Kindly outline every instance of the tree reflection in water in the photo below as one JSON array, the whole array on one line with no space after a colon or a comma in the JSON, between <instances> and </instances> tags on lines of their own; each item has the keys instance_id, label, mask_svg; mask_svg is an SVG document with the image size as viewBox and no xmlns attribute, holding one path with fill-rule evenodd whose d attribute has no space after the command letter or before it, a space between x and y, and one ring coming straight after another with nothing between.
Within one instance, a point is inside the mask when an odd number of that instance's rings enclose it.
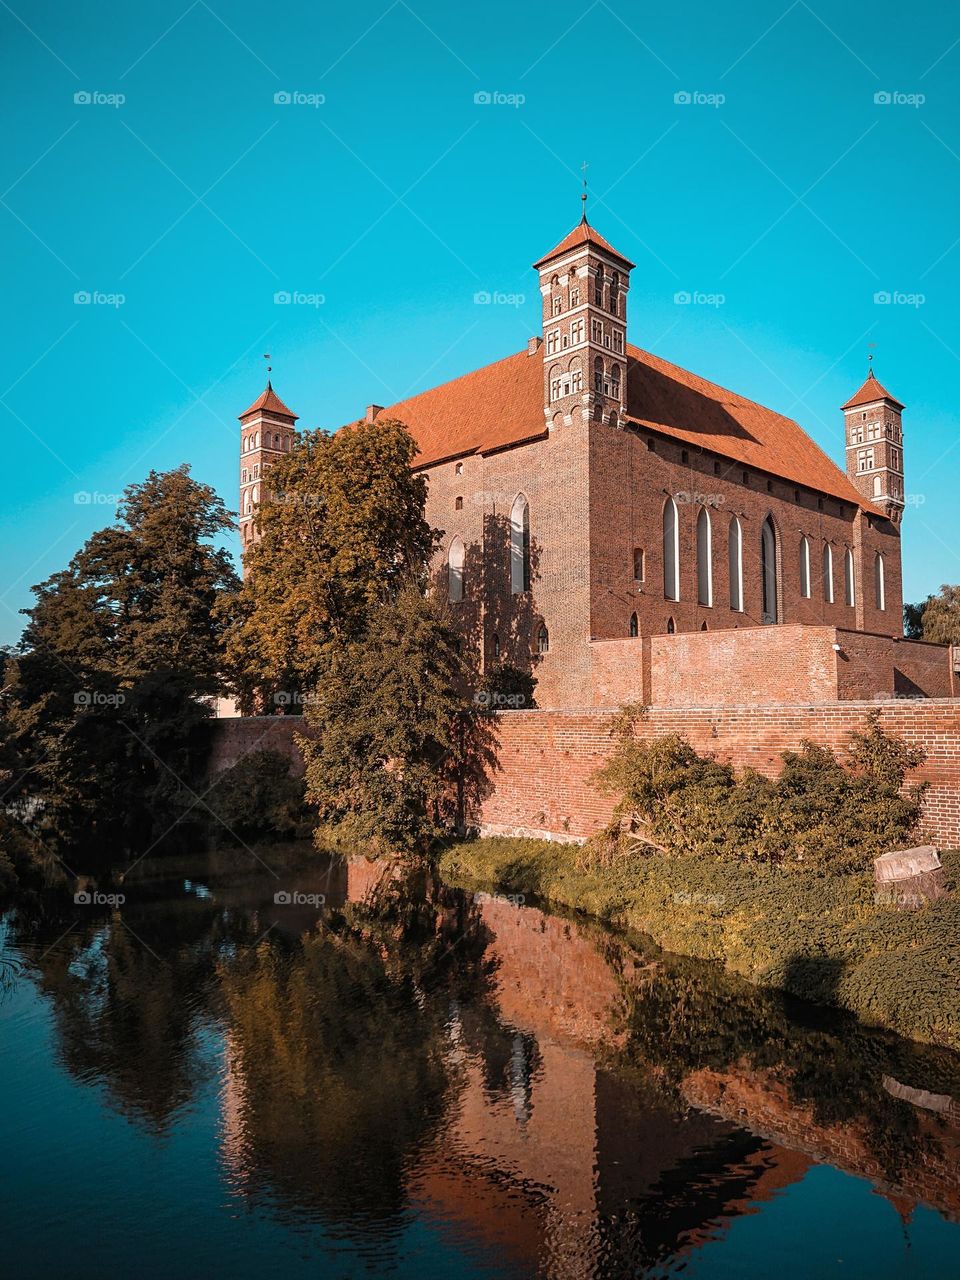
<instances>
[{"instance_id":1,"label":"tree reflection in water","mask_svg":"<svg viewBox=\"0 0 960 1280\"><path fill-rule=\"evenodd\" d=\"M629 1275L681 1258L822 1159L874 1180L905 1212L924 1199L952 1217L959 1213L960 1069L956 1056L868 1030L854 1021L751 987L698 962L665 956L641 939L622 939L581 921L451 889L421 867L375 868L362 859L309 865L302 881L326 894L325 910L275 906L276 880L220 859L184 879L157 865L124 882L126 901L118 911L78 908L54 892L14 915L8 932L53 1011L59 1060L77 1080L101 1085L110 1104L149 1133L162 1136L187 1123L192 1103L216 1081L220 1165L231 1196L285 1224L321 1223L335 1237L367 1243L384 1267L408 1223L417 1219L497 1254L506 1273Z\"/></svg>"}]
</instances>

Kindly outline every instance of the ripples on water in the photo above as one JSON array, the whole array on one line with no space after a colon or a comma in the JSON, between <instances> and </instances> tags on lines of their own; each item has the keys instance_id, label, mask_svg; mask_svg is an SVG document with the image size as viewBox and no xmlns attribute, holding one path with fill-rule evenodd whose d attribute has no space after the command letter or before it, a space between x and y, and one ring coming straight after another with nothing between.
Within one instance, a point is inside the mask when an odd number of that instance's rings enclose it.
<instances>
[{"instance_id":1,"label":"ripples on water","mask_svg":"<svg viewBox=\"0 0 960 1280\"><path fill-rule=\"evenodd\" d=\"M663 956L583 923L489 896L476 900L419 875L383 879L376 864L269 851L277 875L227 855L141 866L123 881L121 906L79 905L55 891L39 896L0 923L0 1139L6 1168L0 1274L45 1277L260 1275L513 1277L728 1276L914 1276L954 1274L960 1239L960 1065L953 1055L868 1031L852 1021L743 986L700 964Z\"/></svg>"}]
</instances>

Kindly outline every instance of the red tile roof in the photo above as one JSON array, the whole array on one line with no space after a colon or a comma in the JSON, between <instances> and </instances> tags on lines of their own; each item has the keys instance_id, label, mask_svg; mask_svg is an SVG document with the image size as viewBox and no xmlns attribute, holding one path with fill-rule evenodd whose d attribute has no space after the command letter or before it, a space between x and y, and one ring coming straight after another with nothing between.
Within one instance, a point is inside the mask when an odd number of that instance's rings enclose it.
<instances>
[{"instance_id":1,"label":"red tile roof","mask_svg":"<svg viewBox=\"0 0 960 1280\"><path fill-rule=\"evenodd\" d=\"M267 386L263 392L239 417L241 421L246 417L261 410L296 421L298 416L291 411L282 401L273 389L269 380Z\"/></svg>"},{"instance_id":2,"label":"red tile roof","mask_svg":"<svg viewBox=\"0 0 960 1280\"><path fill-rule=\"evenodd\" d=\"M627 418L637 425L724 457L746 468L771 475L874 511L848 478L795 421L629 344L627 350ZM376 416L405 422L419 444L418 468L472 453L485 453L545 436L542 347L533 357L523 351L385 408Z\"/></svg>"},{"instance_id":3,"label":"red tile roof","mask_svg":"<svg viewBox=\"0 0 960 1280\"><path fill-rule=\"evenodd\" d=\"M556 247L533 264L534 270L538 268L569 250L586 243L591 243L604 250L622 262L629 268L633 268L635 264L621 254L601 235L588 224L585 214L581 221Z\"/></svg>"},{"instance_id":4,"label":"red tile roof","mask_svg":"<svg viewBox=\"0 0 960 1280\"><path fill-rule=\"evenodd\" d=\"M904 407L901 403L889 394L879 382L871 369L867 378L858 391L841 407L844 410L875 402L881 399L885 399L900 409Z\"/></svg>"}]
</instances>

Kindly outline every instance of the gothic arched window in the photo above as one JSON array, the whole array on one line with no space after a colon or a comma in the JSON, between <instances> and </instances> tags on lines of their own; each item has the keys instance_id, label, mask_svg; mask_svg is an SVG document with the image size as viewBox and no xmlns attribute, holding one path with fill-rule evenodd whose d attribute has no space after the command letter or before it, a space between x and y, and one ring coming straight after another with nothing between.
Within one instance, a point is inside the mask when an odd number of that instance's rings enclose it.
<instances>
[{"instance_id":1,"label":"gothic arched window","mask_svg":"<svg viewBox=\"0 0 960 1280\"><path fill-rule=\"evenodd\" d=\"M885 584L885 566L883 554L877 553L874 566L875 572L875 591L876 605L879 610L885 611L886 607Z\"/></svg>"},{"instance_id":2,"label":"gothic arched window","mask_svg":"<svg viewBox=\"0 0 960 1280\"><path fill-rule=\"evenodd\" d=\"M764 520L761 530L761 565L763 624L775 624L779 622L777 563L777 537L772 518L768 515Z\"/></svg>"},{"instance_id":3,"label":"gothic arched window","mask_svg":"<svg viewBox=\"0 0 960 1280\"><path fill-rule=\"evenodd\" d=\"M679 553L679 535L677 506L672 497L668 497L663 507L663 577L665 598L672 600L680 600Z\"/></svg>"},{"instance_id":4,"label":"gothic arched window","mask_svg":"<svg viewBox=\"0 0 960 1280\"><path fill-rule=\"evenodd\" d=\"M545 624L541 624L537 634L537 650L539 654L545 654L549 652L549 634Z\"/></svg>"},{"instance_id":5,"label":"gothic arched window","mask_svg":"<svg viewBox=\"0 0 960 1280\"><path fill-rule=\"evenodd\" d=\"M743 611L743 544L742 527L738 518L734 516L730 522L728 534L728 556L729 600L731 609L738 612Z\"/></svg>"},{"instance_id":6,"label":"gothic arched window","mask_svg":"<svg viewBox=\"0 0 960 1280\"><path fill-rule=\"evenodd\" d=\"M811 592L810 543L806 536L802 536L800 543L800 593L802 598L810 598Z\"/></svg>"},{"instance_id":7,"label":"gothic arched window","mask_svg":"<svg viewBox=\"0 0 960 1280\"><path fill-rule=\"evenodd\" d=\"M830 604L834 604L833 559L831 543L825 543L822 555L822 570L824 602Z\"/></svg>"},{"instance_id":8,"label":"gothic arched window","mask_svg":"<svg viewBox=\"0 0 960 1280\"><path fill-rule=\"evenodd\" d=\"M854 561L852 552L849 548L845 550L844 563L844 574L845 602L848 607L854 607L856 602L856 594Z\"/></svg>"},{"instance_id":9,"label":"gothic arched window","mask_svg":"<svg viewBox=\"0 0 960 1280\"><path fill-rule=\"evenodd\" d=\"M448 594L450 602L460 602L463 598L463 582L464 544L460 538L456 536L450 545L448 556Z\"/></svg>"},{"instance_id":10,"label":"gothic arched window","mask_svg":"<svg viewBox=\"0 0 960 1280\"><path fill-rule=\"evenodd\" d=\"M633 639L639 635L639 627L638 616L636 612L631 615L629 627L629 634Z\"/></svg>"},{"instance_id":11,"label":"gothic arched window","mask_svg":"<svg viewBox=\"0 0 960 1280\"><path fill-rule=\"evenodd\" d=\"M516 498L511 511L510 527L511 541L511 589L513 594L520 594L529 590L531 577L530 522L529 504L522 494Z\"/></svg>"},{"instance_id":12,"label":"gothic arched window","mask_svg":"<svg viewBox=\"0 0 960 1280\"><path fill-rule=\"evenodd\" d=\"M712 547L712 527L709 513L705 507L701 507L697 519L697 567L698 603L705 606L712 606L713 602Z\"/></svg>"}]
</instances>

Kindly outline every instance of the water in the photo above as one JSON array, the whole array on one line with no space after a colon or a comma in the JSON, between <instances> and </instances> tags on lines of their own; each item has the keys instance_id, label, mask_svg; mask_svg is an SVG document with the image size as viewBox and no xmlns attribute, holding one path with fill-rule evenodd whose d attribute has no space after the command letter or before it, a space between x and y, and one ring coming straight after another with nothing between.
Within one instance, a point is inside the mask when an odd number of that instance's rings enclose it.
<instances>
[{"instance_id":1,"label":"water","mask_svg":"<svg viewBox=\"0 0 960 1280\"><path fill-rule=\"evenodd\" d=\"M416 876L376 884L381 869L361 858L342 861L290 851L264 851L269 868L237 855L140 865L120 883L87 887L126 901L83 904L53 889L9 912L0 928L0 1274L20 1277L291 1277L758 1277L942 1277L956 1274L960 1233L960 1059L864 1029L853 1021L738 984L704 965L660 955L641 939L621 940L583 922L483 894L476 898Z\"/></svg>"}]
</instances>

